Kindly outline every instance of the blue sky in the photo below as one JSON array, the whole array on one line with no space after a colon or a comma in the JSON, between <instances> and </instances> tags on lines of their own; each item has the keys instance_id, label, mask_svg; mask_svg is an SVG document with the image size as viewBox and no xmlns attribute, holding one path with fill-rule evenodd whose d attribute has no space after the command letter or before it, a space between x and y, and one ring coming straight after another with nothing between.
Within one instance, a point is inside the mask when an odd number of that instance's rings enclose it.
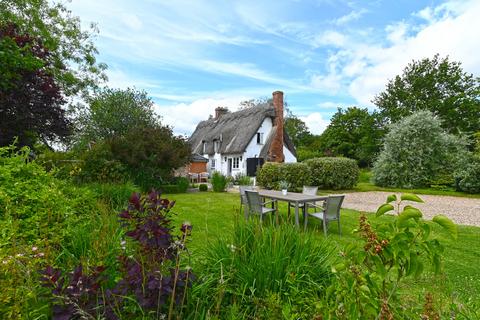
<instances>
[{"instance_id":1,"label":"blue sky","mask_svg":"<svg viewBox=\"0 0 480 320\"><path fill-rule=\"evenodd\" d=\"M292 112L303 119L311 131L318 134L328 125L328 121L337 108L355 105L374 109L370 99L384 88L387 80L400 73L409 61L439 54L461 62L467 71L480 76L480 1L420 1L416 0L360 1L310 0L274 1L247 0L229 1L201 0L191 1L173 0L165 1L73 0L68 6L74 14L79 16L86 27L91 22L96 22L100 31L95 43L100 52L99 60L108 64L109 87L133 87L146 90L155 102L157 111L163 118L164 122L173 126L176 133L189 135L200 120L207 119L217 106L225 106L235 111L241 101L255 98L270 97L273 91L282 89Z\"/></svg>"}]
</instances>

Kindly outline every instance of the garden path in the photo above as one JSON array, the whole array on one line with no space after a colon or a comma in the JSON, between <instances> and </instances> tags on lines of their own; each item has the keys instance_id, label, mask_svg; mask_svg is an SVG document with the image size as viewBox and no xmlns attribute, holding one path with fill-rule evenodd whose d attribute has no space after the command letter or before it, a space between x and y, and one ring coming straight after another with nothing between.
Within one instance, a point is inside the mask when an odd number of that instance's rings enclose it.
<instances>
[{"instance_id":1,"label":"garden path","mask_svg":"<svg viewBox=\"0 0 480 320\"><path fill-rule=\"evenodd\" d=\"M457 224L470 225L480 227L480 199L476 198L469 198L449 196L429 195L418 195L425 203L415 203L414 206L420 209L424 215L424 219L431 219L438 214L443 214L447 216ZM373 191L371 192L363 192L347 193L342 207L345 208L368 212L375 212L380 205L385 202L387 196L393 192L385 192Z\"/></svg>"}]
</instances>

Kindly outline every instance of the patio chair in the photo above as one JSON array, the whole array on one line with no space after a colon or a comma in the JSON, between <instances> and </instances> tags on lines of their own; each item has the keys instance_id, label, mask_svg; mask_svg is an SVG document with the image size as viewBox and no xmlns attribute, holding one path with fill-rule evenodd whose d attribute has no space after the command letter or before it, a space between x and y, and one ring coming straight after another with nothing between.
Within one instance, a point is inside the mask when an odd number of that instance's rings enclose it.
<instances>
[{"instance_id":1,"label":"patio chair","mask_svg":"<svg viewBox=\"0 0 480 320\"><path fill-rule=\"evenodd\" d=\"M310 216L321 219L323 222L323 228L325 236L327 236L328 222L337 220L339 233L341 236L340 219L340 211L345 195L332 195L326 200L324 206L316 206L308 205L304 214L304 230L307 230L308 218ZM317 212L311 213L307 212L309 208L314 208L321 209Z\"/></svg>"},{"instance_id":2,"label":"patio chair","mask_svg":"<svg viewBox=\"0 0 480 320\"><path fill-rule=\"evenodd\" d=\"M267 201L268 202L263 202L257 191L245 190L246 197L248 206L248 212L250 217L251 214L260 215L260 220L263 221L263 216L269 213L275 212L276 214L278 205L277 200ZM266 207L266 204L273 204L273 208ZM277 219L278 221L278 216Z\"/></svg>"},{"instance_id":3,"label":"patio chair","mask_svg":"<svg viewBox=\"0 0 480 320\"><path fill-rule=\"evenodd\" d=\"M302 193L306 195L316 195L318 190L318 187L308 186L303 186L303 188ZM288 205L288 211L287 218L290 218L290 211L293 206L293 208L296 206L289 202ZM305 214L305 205L302 203L300 203L299 206L303 211ZM313 205L316 205L314 202Z\"/></svg>"},{"instance_id":4,"label":"patio chair","mask_svg":"<svg viewBox=\"0 0 480 320\"><path fill-rule=\"evenodd\" d=\"M208 172L201 172L199 175L199 182L208 182L209 175Z\"/></svg>"},{"instance_id":5,"label":"patio chair","mask_svg":"<svg viewBox=\"0 0 480 320\"><path fill-rule=\"evenodd\" d=\"M252 186L248 185L241 185L239 186L240 196L240 201L241 199L240 208L240 212L242 208L243 205L244 209L244 213L246 220L248 217L248 204L245 192L246 190L253 191L256 189Z\"/></svg>"}]
</instances>

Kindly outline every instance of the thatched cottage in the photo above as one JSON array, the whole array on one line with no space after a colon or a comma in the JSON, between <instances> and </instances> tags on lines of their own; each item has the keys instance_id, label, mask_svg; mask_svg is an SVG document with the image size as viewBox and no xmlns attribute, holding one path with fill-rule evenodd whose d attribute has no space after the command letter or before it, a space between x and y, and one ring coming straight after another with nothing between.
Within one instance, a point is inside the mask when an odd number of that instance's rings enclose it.
<instances>
[{"instance_id":1,"label":"thatched cottage","mask_svg":"<svg viewBox=\"0 0 480 320\"><path fill-rule=\"evenodd\" d=\"M296 150L291 140L283 128L284 111L283 92L277 90L273 95L272 101L253 107L230 113L226 108L216 108L214 117L199 123L189 140L193 154L198 154L208 159L207 170L211 173L215 171L219 171L228 176L234 176L241 173L251 176L255 175L257 167L266 161L277 162L296 162Z\"/></svg>"}]
</instances>

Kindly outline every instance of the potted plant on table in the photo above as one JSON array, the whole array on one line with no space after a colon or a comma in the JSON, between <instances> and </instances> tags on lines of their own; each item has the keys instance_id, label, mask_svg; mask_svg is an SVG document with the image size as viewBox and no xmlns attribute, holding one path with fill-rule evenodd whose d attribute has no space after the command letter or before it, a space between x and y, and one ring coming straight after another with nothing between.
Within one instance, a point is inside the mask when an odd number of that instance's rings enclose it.
<instances>
[{"instance_id":1,"label":"potted plant on table","mask_svg":"<svg viewBox=\"0 0 480 320\"><path fill-rule=\"evenodd\" d=\"M288 190L289 186L289 183L285 181L280 181L279 184L280 189L282 190L282 194L285 195L287 195Z\"/></svg>"}]
</instances>

